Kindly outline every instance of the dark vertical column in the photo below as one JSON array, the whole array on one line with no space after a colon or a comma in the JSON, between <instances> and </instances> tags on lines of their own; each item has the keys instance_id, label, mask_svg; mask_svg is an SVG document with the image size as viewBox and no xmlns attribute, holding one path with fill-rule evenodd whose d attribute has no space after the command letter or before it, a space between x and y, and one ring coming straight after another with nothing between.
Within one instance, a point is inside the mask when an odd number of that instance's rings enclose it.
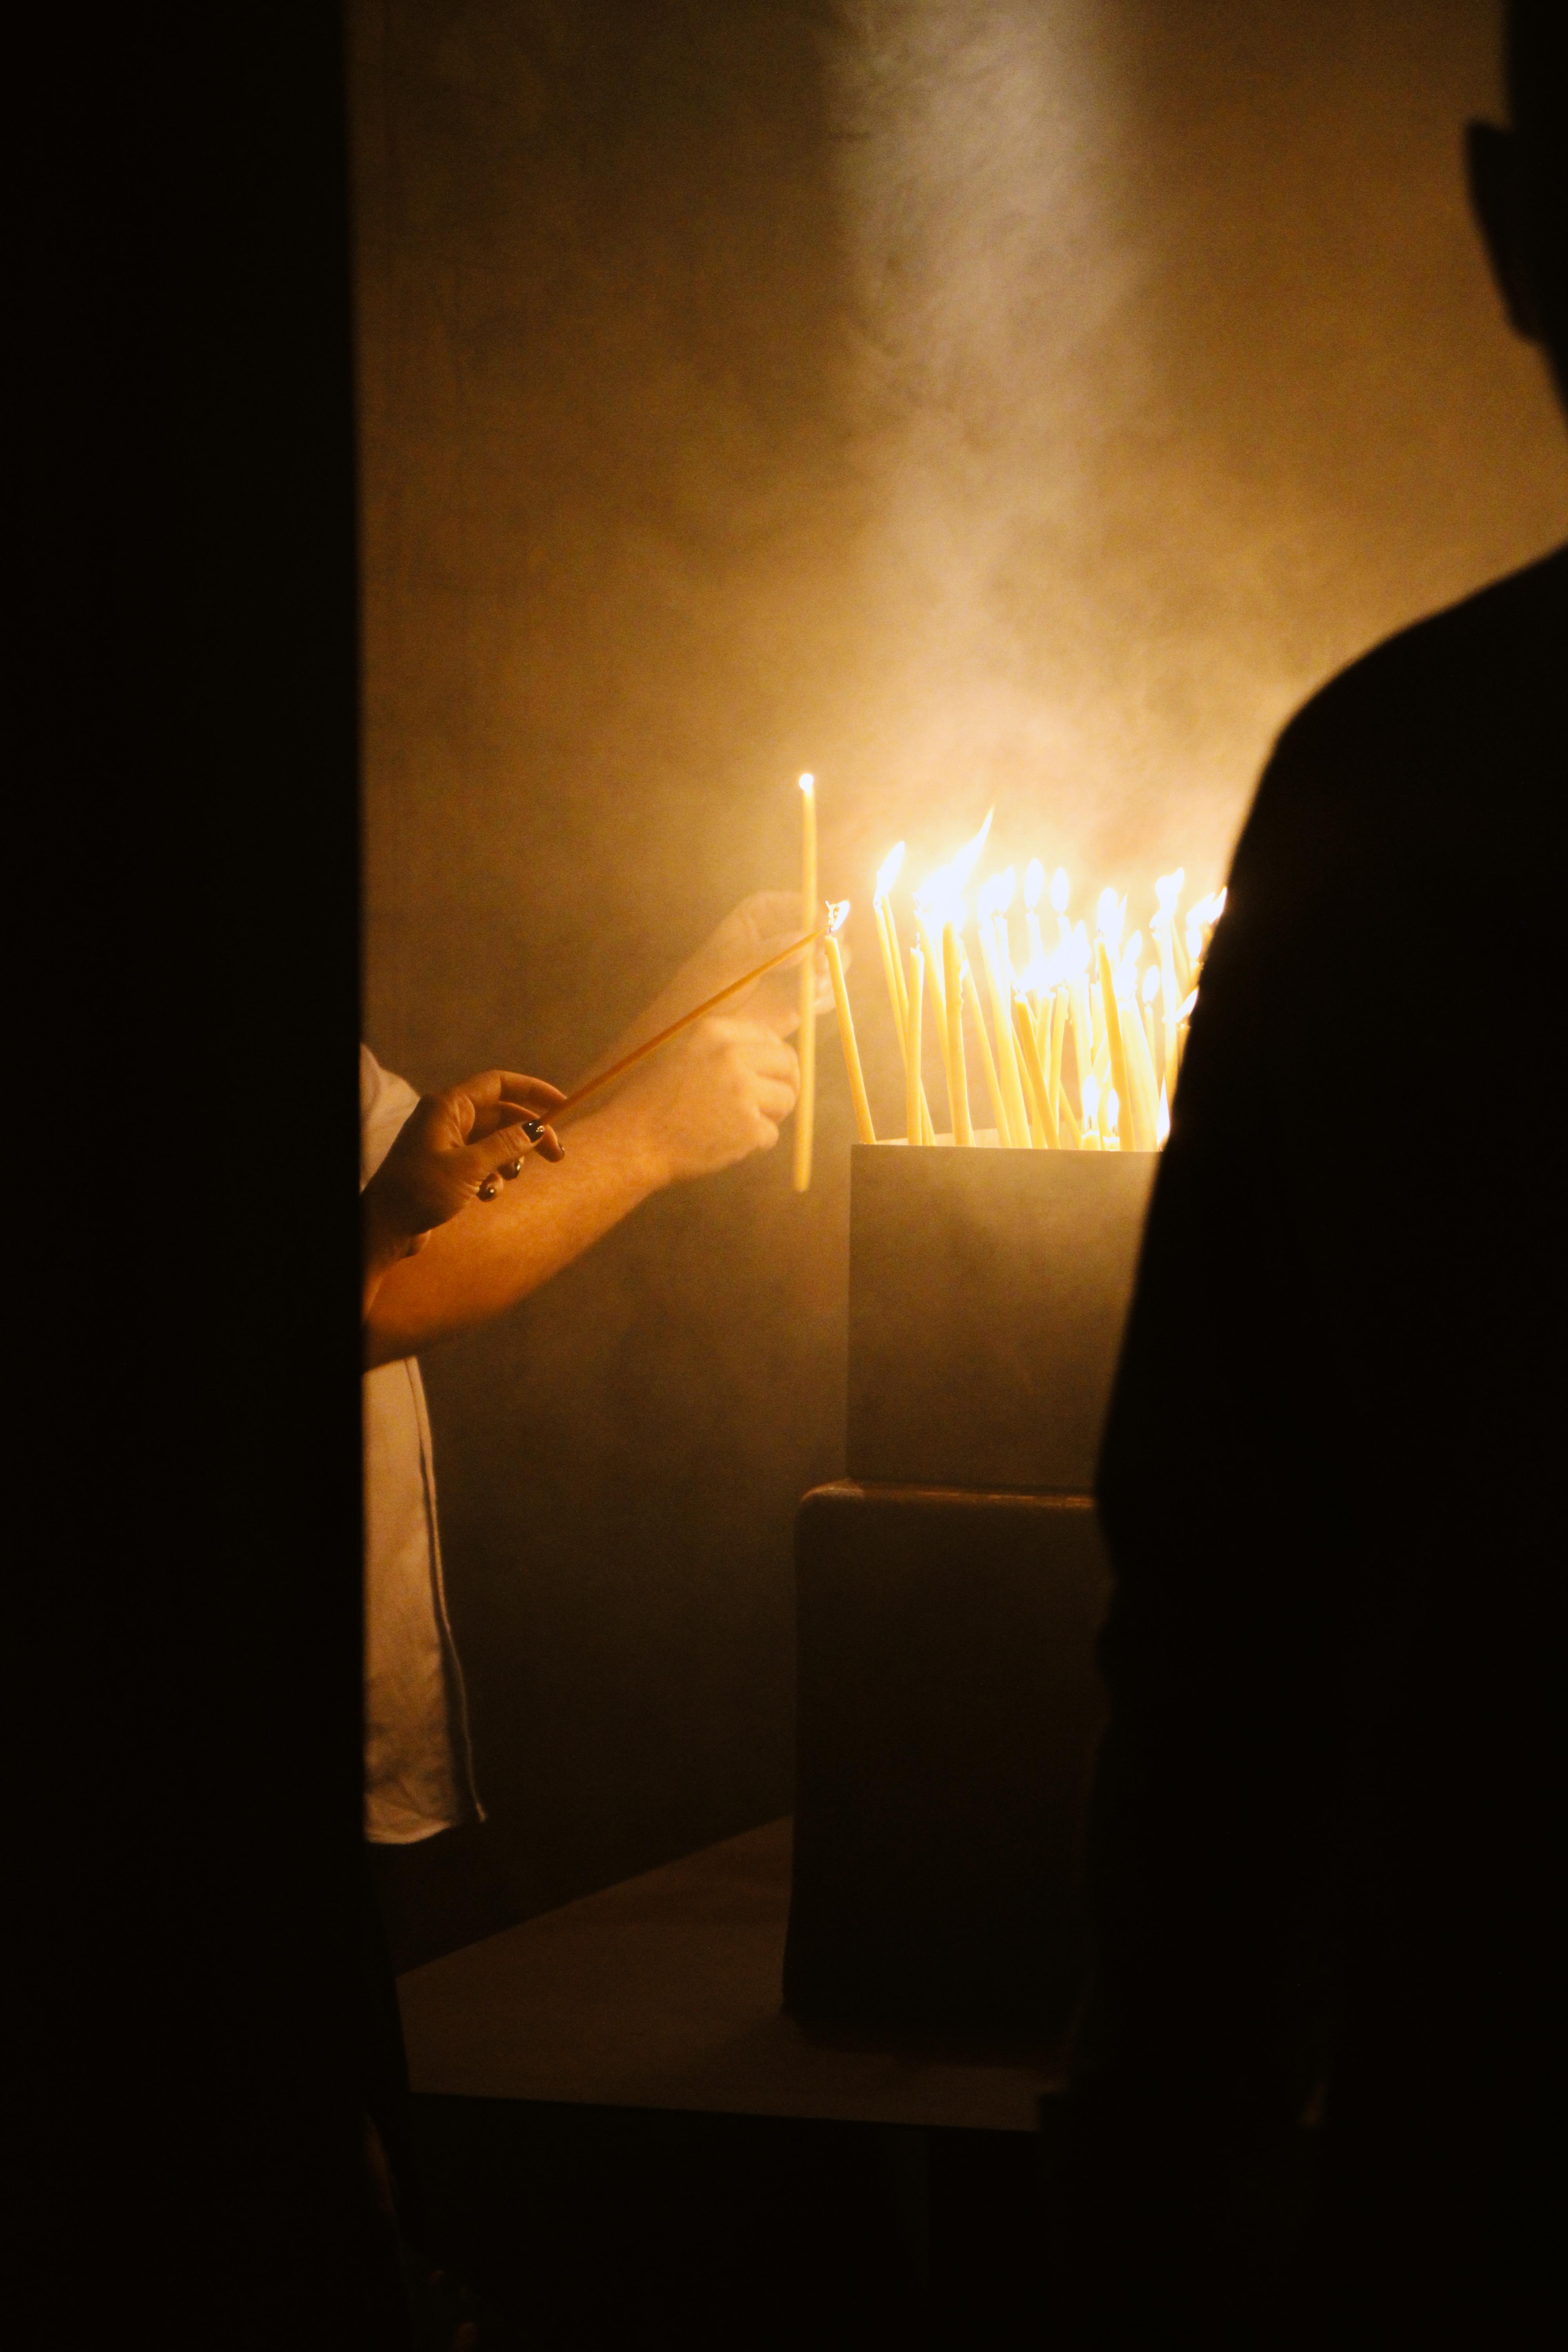
<instances>
[{"instance_id":1,"label":"dark vertical column","mask_svg":"<svg viewBox=\"0 0 1568 2352\"><path fill-rule=\"evenodd\" d=\"M131 13L108 35L74 17L12 88L38 141L23 245L39 306L22 341L39 398L25 469L42 508L37 558L16 559L38 656L17 683L41 719L25 787L39 845L23 865L37 931L14 1005L12 1076L46 1161L31 1181L24 1351L26 1531L13 1590L47 1601L23 1654L42 1698L40 1744L16 1797L40 1863L21 1906L42 1962L28 2034L46 2077L33 2176L63 2258L35 2257L51 2336L66 2342L95 2279L121 2329L167 2342L279 2347L357 2341L360 2139L356 2103L360 1627L355 1189L357 644L354 468L342 64L335 10L241 5Z\"/></svg>"}]
</instances>

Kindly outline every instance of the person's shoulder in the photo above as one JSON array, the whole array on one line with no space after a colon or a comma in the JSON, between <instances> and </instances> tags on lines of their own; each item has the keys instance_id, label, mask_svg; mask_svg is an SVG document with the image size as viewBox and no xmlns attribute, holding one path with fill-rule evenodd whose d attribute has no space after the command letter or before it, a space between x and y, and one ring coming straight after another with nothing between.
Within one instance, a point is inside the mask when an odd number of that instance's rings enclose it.
<instances>
[{"instance_id":1,"label":"person's shoulder","mask_svg":"<svg viewBox=\"0 0 1568 2352\"><path fill-rule=\"evenodd\" d=\"M1273 766L1342 774L1373 760L1383 772L1417 761L1430 771L1480 758L1493 760L1540 742L1544 731L1562 729L1568 699L1563 682L1568 635L1568 547L1563 547L1384 639L1328 681L1294 716L1278 740Z\"/></svg>"}]
</instances>

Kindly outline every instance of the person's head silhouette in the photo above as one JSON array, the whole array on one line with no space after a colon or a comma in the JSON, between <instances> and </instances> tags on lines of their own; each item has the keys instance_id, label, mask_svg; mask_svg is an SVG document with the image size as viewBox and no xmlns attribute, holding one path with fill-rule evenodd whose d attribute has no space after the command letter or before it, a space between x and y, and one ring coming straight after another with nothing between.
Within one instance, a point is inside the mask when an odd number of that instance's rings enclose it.
<instances>
[{"instance_id":1,"label":"person's head silhouette","mask_svg":"<svg viewBox=\"0 0 1568 2352\"><path fill-rule=\"evenodd\" d=\"M1477 121L1468 125L1467 144L1471 200L1511 322L1520 333L1544 347L1562 402L1568 412L1568 15L1560 0L1510 0L1507 16L1507 82L1511 128Z\"/></svg>"}]
</instances>

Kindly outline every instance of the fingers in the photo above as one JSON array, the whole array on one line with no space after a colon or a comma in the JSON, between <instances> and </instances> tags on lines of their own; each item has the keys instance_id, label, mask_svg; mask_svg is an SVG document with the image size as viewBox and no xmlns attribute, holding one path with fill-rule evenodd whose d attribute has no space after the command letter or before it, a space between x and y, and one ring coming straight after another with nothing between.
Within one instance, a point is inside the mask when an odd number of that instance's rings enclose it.
<instances>
[{"instance_id":1,"label":"fingers","mask_svg":"<svg viewBox=\"0 0 1568 2352\"><path fill-rule=\"evenodd\" d=\"M566 1099L561 1090L541 1079L508 1070L492 1070L482 1073L448 1091L444 1099L454 1103L464 1097L471 1107L471 1118L462 1131L470 1140L492 1133L501 1126L515 1123L524 1113L532 1116L552 1109Z\"/></svg>"},{"instance_id":2,"label":"fingers","mask_svg":"<svg viewBox=\"0 0 1568 2352\"><path fill-rule=\"evenodd\" d=\"M501 1181L510 1181L521 1173L526 1160L535 1152L551 1162L560 1162L565 1153L552 1126L540 1126L531 1114L524 1123L510 1123L471 1146L462 1154L466 1172L475 1184L479 1199L489 1201L496 1197Z\"/></svg>"},{"instance_id":3,"label":"fingers","mask_svg":"<svg viewBox=\"0 0 1568 2352\"><path fill-rule=\"evenodd\" d=\"M799 1077L798 1057L794 1048L765 1023L742 1019L727 1021L716 1019L710 1024L716 1036L723 1043L738 1048L750 1067L760 1076L781 1080L798 1092Z\"/></svg>"},{"instance_id":4,"label":"fingers","mask_svg":"<svg viewBox=\"0 0 1568 2352\"><path fill-rule=\"evenodd\" d=\"M798 1097L798 1085L786 1085L775 1080L761 1080L758 1085L755 1100L758 1109L765 1119L779 1122L787 1118L794 1109Z\"/></svg>"}]
</instances>

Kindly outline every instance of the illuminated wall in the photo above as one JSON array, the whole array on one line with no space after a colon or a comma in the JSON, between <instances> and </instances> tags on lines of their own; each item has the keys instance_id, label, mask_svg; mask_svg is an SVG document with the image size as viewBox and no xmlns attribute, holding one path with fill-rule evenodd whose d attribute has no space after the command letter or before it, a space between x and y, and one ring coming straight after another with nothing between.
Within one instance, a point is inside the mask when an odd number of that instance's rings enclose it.
<instances>
[{"instance_id":1,"label":"illuminated wall","mask_svg":"<svg viewBox=\"0 0 1568 2352\"><path fill-rule=\"evenodd\" d=\"M1180 859L1201 887L1218 878L1271 733L1311 686L1371 639L1551 544L1568 522L1568 446L1532 356L1507 339L1466 216L1458 166L1461 119L1497 107L1494 11L1474 0L1058 0L801 5L629 0L365 1L354 8L367 656L367 1034L384 1061L426 1085L500 1059L569 1079L735 898L795 879L797 769L819 777L824 889L865 903L875 863L904 834L915 873L950 853L994 800L1001 859L1032 854L1139 895ZM785 1153L653 1204L532 1304L428 1364L453 1601L469 1671L489 1831L446 1870L451 1939L787 1809L791 1705L789 1523L795 1496L841 1465L847 1101L831 1031L823 1032L817 1188L791 1196ZM872 944L851 919L873 1108L891 1120L899 1099Z\"/></svg>"}]
</instances>

